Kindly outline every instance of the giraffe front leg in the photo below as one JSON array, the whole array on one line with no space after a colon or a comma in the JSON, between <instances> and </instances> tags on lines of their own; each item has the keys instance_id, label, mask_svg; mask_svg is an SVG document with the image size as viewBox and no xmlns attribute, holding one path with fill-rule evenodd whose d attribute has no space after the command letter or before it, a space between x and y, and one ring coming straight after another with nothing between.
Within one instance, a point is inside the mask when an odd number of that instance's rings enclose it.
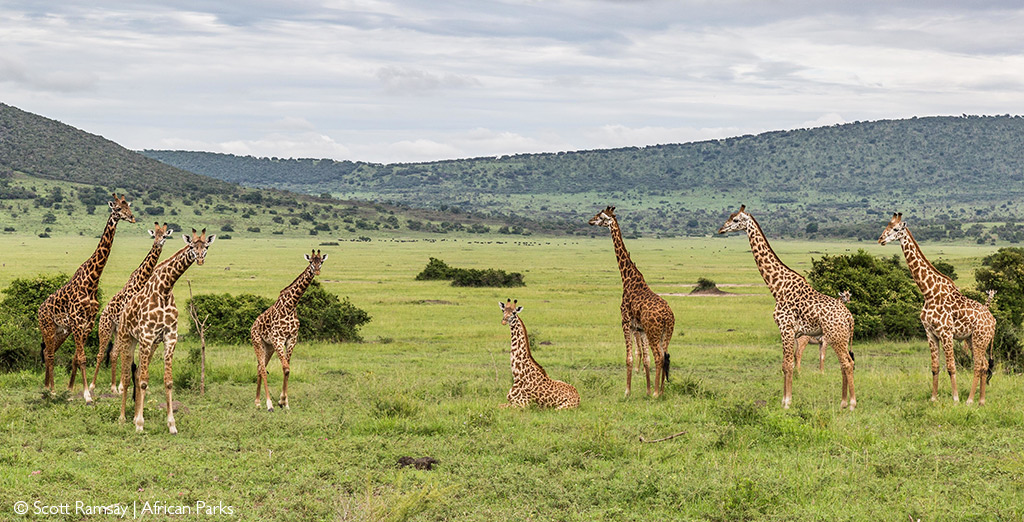
<instances>
[{"instance_id":1,"label":"giraffe front leg","mask_svg":"<svg viewBox=\"0 0 1024 522\"><path fill-rule=\"evenodd\" d=\"M173 387L172 365L174 352L176 344L176 331L172 331L165 335L165 346L164 359L165 363L164 374L164 380L167 411L167 424L170 434L174 435L178 433L176 428L172 395Z\"/></svg>"},{"instance_id":2,"label":"giraffe front leg","mask_svg":"<svg viewBox=\"0 0 1024 522\"><path fill-rule=\"evenodd\" d=\"M939 342L935 334L926 328L926 334L929 345L931 360L932 384L932 392L931 401L936 403L937 399L938 383L939 361L938 355L939 345L938 347Z\"/></svg>"},{"instance_id":3,"label":"giraffe front leg","mask_svg":"<svg viewBox=\"0 0 1024 522\"><path fill-rule=\"evenodd\" d=\"M958 389L956 381L956 372L954 352L954 342L952 334L944 334L941 339L943 351L944 351L946 360L946 368L950 378L953 401L955 402L959 402L959 398Z\"/></svg>"},{"instance_id":4,"label":"giraffe front leg","mask_svg":"<svg viewBox=\"0 0 1024 522\"><path fill-rule=\"evenodd\" d=\"M73 392L74 388L74 384L78 371L81 371L83 386L83 398L88 406L93 403L87 379L87 368L85 352L85 345L87 341L88 331L83 331L79 330L74 333L74 337L76 348L75 353L68 390L69 392Z\"/></svg>"},{"instance_id":5,"label":"giraffe front leg","mask_svg":"<svg viewBox=\"0 0 1024 522\"><path fill-rule=\"evenodd\" d=\"M119 419L119 423L126 423L126 404L128 392L125 384L131 376L132 368L132 359L134 355L135 347L135 342L126 338L123 339L119 336L115 343L121 360L121 376L120 383L121 407ZM136 375L134 381L136 384L132 391L137 401L137 386L138 380Z\"/></svg>"},{"instance_id":6,"label":"giraffe front leg","mask_svg":"<svg viewBox=\"0 0 1024 522\"><path fill-rule=\"evenodd\" d=\"M295 339L289 339L286 345L286 347L281 357L283 376L282 392L278 404L281 407L287 410L290 409L288 401L288 383L290 372L290 359L294 346Z\"/></svg>"},{"instance_id":7,"label":"giraffe front leg","mask_svg":"<svg viewBox=\"0 0 1024 522\"><path fill-rule=\"evenodd\" d=\"M647 388L647 395L652 396L650 368L650 362L649 343L646 330L638 331L634 330L635 342L636 351L642 362L644 368Z\"/></svg>"},{"instance_id":8,"label":"giraffe front leg","mask_svg":"<svg viewBox=\"0 0 1024 522\"><path fill-rule=\"evenodd\" d=\"M137 433L142 433L144 428L144 415L143 415L145 400L145 396L148 389L149 373L149 365L153 350L155 340L151 339L146 339L139 342L140 347L139 364L136 375L137 386L134 422Z\"/></svg>"},{"instance_id":9,"label":"giraffe front leg","mask_svg":"<svg viewBox=\"0 0 1024 522\"><path fill-rule=\"evenodd\" d=\"M631 340L632 334L629 321L624 316L622 324L626 347L626 356L627 378L625 394L625 397L629 397L631 390L631 382L633 370L633 349Z\"/></svg>"},{"instance_id":10,"label":"giraffe front leg","mask_svg":"<svg viewBox=\"0 0 1024 522\"><path fill-rule=\"evenodd\" d=\"M784 409L789 409L792 401L792 382L794 366L795 352L795 333L790 329L782 330L784 388L783 392L782 405Z\"/></svg>"}]
</instances>

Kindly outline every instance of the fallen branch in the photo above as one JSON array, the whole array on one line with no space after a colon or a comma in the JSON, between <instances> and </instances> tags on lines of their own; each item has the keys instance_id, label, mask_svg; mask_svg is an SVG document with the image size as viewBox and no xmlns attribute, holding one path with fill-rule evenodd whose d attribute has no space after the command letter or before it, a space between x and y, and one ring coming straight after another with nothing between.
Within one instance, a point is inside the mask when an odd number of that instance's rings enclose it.
<instances>
[{"instance_id":1,"label":"fallen branch","mask_svg":"<svg viewBox=\"0 0 1024 522\"><path fill-rule=\"evenodd\" d=\"M640 439L640 443L655 443L669 440L687 433L685 430L659 439L651 440L646 440L641 434Z\"/></svg>"}]
</instances>

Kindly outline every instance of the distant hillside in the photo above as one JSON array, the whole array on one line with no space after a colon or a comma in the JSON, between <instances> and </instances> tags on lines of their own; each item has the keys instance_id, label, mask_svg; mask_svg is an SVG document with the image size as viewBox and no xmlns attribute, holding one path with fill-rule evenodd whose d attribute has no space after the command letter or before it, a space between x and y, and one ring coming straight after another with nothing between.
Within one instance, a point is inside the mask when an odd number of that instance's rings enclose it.
<instances>
[{"instance_id":1,"label":"distant hillside","mask_svg":"<svg viewBox=\"0 0 1024 522\"><path fill-rule=\"evenodd\" d=\"M403 234L444 234L462 231L479 234L505 232L559 232L557 227L524 219L509 220L484 218L458 209L421 209L363 201L346 201L268 189L253 189L177 168L130 151L113 142L62 123L0 103L0 219L4 223L3 232L57 237L66 234L98 234L94 214L104 214L111 192L125 193L132 204L137 219L144 223L169 222L178 230L209 227L226 239L233 235L250 237L277 234L324 236L323 240Z\"/></svg>"},{"instance_id":2,"label":"distant hillside","mask_svg":"<svg viewBox=\"0 0 1024 522\"><path fill-rule=\"evenodd\" d=\"M399 202L411 205L453 206L477 212L509 212L538 219L582 220L608 203L627 211L627 222L640 232L707 234L718 226L722 215L744 203L775 232L794 235L878 236L873 225L895 210L936 225L1020 219L1019 201L1024 194L1024 117L994 116L988 117L935 117L857 123L682 144L546 154L529 154L425 163L384 165L349 161L241 157L214 153L146 150L142 154L191 171L249 185Z\"/></svg>"}]
</instances>

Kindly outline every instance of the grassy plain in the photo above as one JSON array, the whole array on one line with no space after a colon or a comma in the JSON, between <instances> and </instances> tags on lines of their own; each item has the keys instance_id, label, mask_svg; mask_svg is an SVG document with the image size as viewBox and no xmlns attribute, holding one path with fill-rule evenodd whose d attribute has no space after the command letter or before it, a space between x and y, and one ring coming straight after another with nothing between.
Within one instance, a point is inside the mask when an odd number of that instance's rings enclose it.
<instances>
[{"instance_id":1,"label":"grassy plain","mask_svg":"<svg viewBox=\"0 0 1024 522\"><path fill-rule=\"evenodd\" d=\"M117 421L119 401L106 396L90 409L80 400L41 400L42 370L1 375L0 518L13 518L14 502L69 503L71 514L30 518L80 520L73 503L181 506L225 505L241 520L867 520L1014 520L1024 518L1024 460L1020 451L1024 377L996 373L984 408L952 403L944 374L939 403L931 404L927 343L856 343L858 409L839 411L840 376L833 356L821 376L811 363L795 381L793 409L781 411L781 349L771 314L772 304L742 237L627 241L633 257L655 292L685 295L698 277L708 277L738 295L731 297L666 296L676 315L672 379L663 398L644 397L642 374L634 378L634 396L624 400L624 358L618 308L621 288L610 239L534 239L499 243L469 236L434 240L351 242L319 247L330 255L319 280L374 316L360 344L299 343L292 361L291 410L268 413L254 406L255 367L251 347L214 345L208 348L208 386L204 397L189 383L174 392L189 411L176 414L179 436L169 435L157 405L162 399L159 371L154 371L143 436ZM273 297L306 266L302 256L321 238L232 239L213 244L203 267L191 267L175 289L182 307L191 279L194 293L249 292ZM519 299L536 357L552 377L574 384L583 396L578 411L501 410L510 381L507 327L501 326L497 300ZM0 289L15 277L72 270L96 247L93 237L48 238L0 236ZM469 289L412 280L431 255L465 268L497 268L525 273L527 287L516 289ZM120 229L101 285L110 297L149 249L142 224ZM898 248L863 244L775 241L781 259L805 273L813 257L865 248L875 254L899 254ZM980 258L996 247L924 245L926 254L953 262L966 287ZM184 339L175 358L175 375L195 375L189 356L198 343ZM432 471L396 467L399 456L431 456L441 461ZM270 364L273 393L280 393L280 364ZM683 435L654 445L638 442L679 432Z\"/></svg>"}]
</instances>

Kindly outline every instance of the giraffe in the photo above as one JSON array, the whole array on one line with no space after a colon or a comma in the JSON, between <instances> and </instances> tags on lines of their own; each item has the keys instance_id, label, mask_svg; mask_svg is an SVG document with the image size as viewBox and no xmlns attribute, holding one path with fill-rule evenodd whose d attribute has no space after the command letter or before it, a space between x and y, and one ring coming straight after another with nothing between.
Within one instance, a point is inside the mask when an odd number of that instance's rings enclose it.
<instances>
[{"instance_id":1,"label":"giraffe","mask_svg":"<svg viewBox=\"0 0 1024 522\"><path fill-rule=\"evenodd\" d=\"M841 409L848 407L852 411L856 405L853 374L854 370L853 356L849 349L854 323L853 316L840 300L819 293L810 286L805 278L785 265L773 251L759 224L741 205L739 211L732 213L719 230L719 234L737 231L745 231L758 269L776 301L773 317L779 328L783 346L783 361L784 389L782 401L783 408L788 409L792 401L792 383L795 339L804 335L823 335L827 343L832 346L840 362L842 374L842 392Z\"/></svg>"},{"instance_id":2,"label":"giraffe","mask_svg":"<svg viewBox=\"0 0 1024 522\"><path fill-rule=\"evenodd\" d=\"M532 356L526 329L519 315L523 308L517 305L517 301L498 302L503 312L502 324L510 326L511 338L510 360L513 377L513 384L507 395L508 402L500 407L517 407L524 408L534 403L542 407L552 407L558 409L569 409L579 407L580 397L575 387L562 381L551 379Z\"/></svg>"},{"instance_id":3,"label":"giraffe","mask_svg":"<svg viewBox=\"0 0 1024 522\"><path fill-rule=\"evenodd\" d=\"M99 280L110 254L118 222L122 220L135 224L135 218L130 207L131 203L126 201L124 197L113 194L113 200L109 202L110 213L96 250L76 271L70 280L43 301L38 310L38 319L42 336L42 348L45 367L44 388L52 393L54 389L54 360L56 351L69 336L73 336L75 348L68 391L73 391L77 373L81 369L83 385L83 397L88 405L92 400L86 377L85 343L92 329L99 306L97 295Z\"/></svg>"},{"instance_id":4,"label":"giraffe","mask_svg":"<svg viewBox=\"0 0 1024 522\"><path fill-rule=\"evenodd\" d=\"M282 363L283 377L283 386L278 405L290 410L287 395L288 378L290 373L290 358L298 337L299 321L296 310L297 303L312 281L315 276L319 275L323 262L327 260L328 254L321 255L320 250L314 250L311 255L306 253L305 258L309 264L295 280L281 291L278 298L274 304L258 316L250 330L251 339L257 359L257 383L255 405L260 406L260 388L263 384L268 412L273 412L266 367L275 351Z\"/></svg>"},{"instance_id":5,"label":"giraffe","mask_svg":"<svg viewBox=\"0 0 1024 522\"><path fill-rule=\"evenodd\" d=\"M174 232L164 223L163 227L159 223L155 223L153 230L148 230L149 234L154 240L150 250L138 268L132 273L124 286L107 304L100 316L99 323L99 345L96 368L89 389L93 390L97 381L99 369L105 359L109 357L111 374L111 393L116 394L120 393L116 382L117 354L112 352L113 344L113 338L116 332L120 313L128 299L143 287L154 270L166 239Z\"/></svg>"},{"instance_id":6,"label":"giraffe","mask_svg":"<svg viewBox=\"0 0 1024 522\"><path fill-rule=\"evenodd\" d=\"M135 347L139 344L139 362L135 376L135 413L134 422L137 432L143 432L143 409L148 383L150 359L157 344L162 341L165 345L164 358L164 380L167 410L167 424L171 434L177 434L173 412L172 389L172 361L177 338L178 312L172 291L175 283L192 264L203 265L208 247L217 239L215 235L206 236L206 229L198 234L192 228L192 234L182 236L186 246L156 266L146 284L126 302L119 318L114 351L121 356L121 409L119 422L126 422L125 413L128 391L124 385L131 376Z\"/></svg>"},{"instance_id":7,"label":"giraffe","mask_svg":"<svg viewBox=\"0 0 1024 522\"><path fill-rule=\"evenodd\" d=\"M648 347L654 353L655 366L655 383L653 397L659 397L664 389L664 383L668 378L670 362L668 350L674 327L674 315L667 302L647 285L642 274L633 262L624 245L620 228L614 213L615 207L609 206L589 220L589 224L609 228L623 284L623 295L620 309L626 348L627 375L625 396L630 396L633 367L633 352L631 344L631 337L643 364L647 382L647 394L652 396Z\"/></svg>"},{"instance_id":8,"label":"giraffe","mask_svg":"<svg viewBox=\"0 0 1024 522\"><path fill-rule=\"evenodd\" d=\"M932 401L937 401L939 362L938 350L941 343L946 357L946 367L950 378L953 401L959 402L954 354L954 340L963 340L972 353L974 364L974 377L967 403L972 404L980 380L979 406L984 404L987 379L982 376L988 373L990 364L986 354L993 341L995 333L995 319L987 306L966 297L958 290L952 280L940 272L928 261L899 213L895 213L877 241L882 245L895 241L899 242L914 280L924 296L924 302L920 317L926 333L931 354L932 386Z\"/></svg>"},{"instance_id":9,"label":"giraffe","mask_svg":"<svg viewBox=\"0 0 1024 522\"><path fill-rule=\"evenodd\" d=\"M796 371L800 373L801 367L801 362L804 350L808 344L819 344L819 372L824 374L824 365L827 343L824 335L810 336L804 335L797 338L795 356ZM849 290L841 292L838 297L845 305L850 302L851 294Z\"/></svg>"}]
</instances>

